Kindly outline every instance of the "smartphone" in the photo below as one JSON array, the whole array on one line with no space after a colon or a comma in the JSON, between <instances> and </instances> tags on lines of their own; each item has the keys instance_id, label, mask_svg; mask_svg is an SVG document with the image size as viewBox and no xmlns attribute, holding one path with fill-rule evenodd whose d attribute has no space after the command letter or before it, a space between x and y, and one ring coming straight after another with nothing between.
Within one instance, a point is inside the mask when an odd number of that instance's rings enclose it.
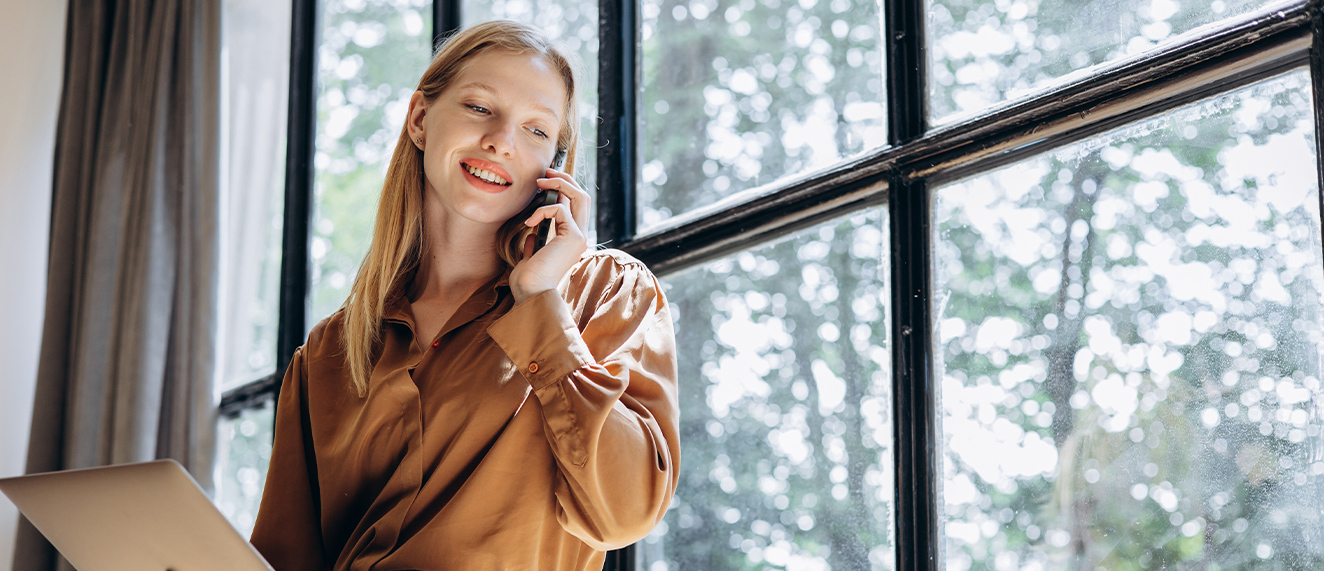
<instances>
[{"instance_id":1,"label":"smartphone","mask_svg":"<svg viewBox=\"0 0 1324 571\"><path fill-rule=\"evenodd\" d=\"M552 220L546 219L539 224L535 240L534 249L535 253L547 244L549 237ZM545 190L545 198L539 206L555 205L559 199L559 191L554 189Z\"/></svg>"},{"instance_id":2,"label":"smartphone","mask_svg":"<svg viewBox=\"0 0 1324 571\"><path fill-rule=\"evenodd\" d=\"M549 218L542 221L539 225L534 245L534 251L535 253L543 247L548 241L552 222ZM544 206L553 205L557 203L559 199L559 191L552 189L544 191L544 198L538 206ZM566 156L566 152L562 150L557 152L550 168L557 170L561 169Z\"/></svg>"}]
</instances>

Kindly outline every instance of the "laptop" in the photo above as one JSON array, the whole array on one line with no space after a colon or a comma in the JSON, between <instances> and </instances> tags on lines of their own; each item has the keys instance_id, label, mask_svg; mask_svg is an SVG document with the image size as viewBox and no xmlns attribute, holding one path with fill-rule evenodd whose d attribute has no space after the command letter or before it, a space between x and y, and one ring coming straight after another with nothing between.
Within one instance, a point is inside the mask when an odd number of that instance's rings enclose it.
<instances>
[{"instance_id":1,"label":"laptop","mask_svg":"<svg viewBox=\"0 0 1324 571\"><path fill-rule=\"evenodd\" d=\"M78 571L271 571L271 567L217 510L182 466L171 460L55 472L0 479L0 489Z\"/></svg>"}]
</instances>

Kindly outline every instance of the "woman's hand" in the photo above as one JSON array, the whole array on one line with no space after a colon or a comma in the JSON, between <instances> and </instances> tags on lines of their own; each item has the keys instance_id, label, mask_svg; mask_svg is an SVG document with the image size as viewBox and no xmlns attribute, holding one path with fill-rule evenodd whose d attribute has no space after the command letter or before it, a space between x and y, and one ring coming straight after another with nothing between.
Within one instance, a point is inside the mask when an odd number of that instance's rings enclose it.
<instances>
[{"instance_id":1,"label":"woman's hand","mask_svg":"<svg viewBox=\"0 0 1324 571\"><path fill-rule=\"evenodd\" d=\"M535 227L544 220L552 219L554 231L545 246L533 253L536 236L528 236L523 247L523 260L516 265L510 276L510 288L517 304L544 291L554 289L562 278L579 259L587 247L587 230L590 219L591 199L587 192L581 189L570 175L550 168L545 171L548 177L536 180L538 188L559 190L558 203L538 208L524 223L530 227Z\"/></svg>"}]
</instances>

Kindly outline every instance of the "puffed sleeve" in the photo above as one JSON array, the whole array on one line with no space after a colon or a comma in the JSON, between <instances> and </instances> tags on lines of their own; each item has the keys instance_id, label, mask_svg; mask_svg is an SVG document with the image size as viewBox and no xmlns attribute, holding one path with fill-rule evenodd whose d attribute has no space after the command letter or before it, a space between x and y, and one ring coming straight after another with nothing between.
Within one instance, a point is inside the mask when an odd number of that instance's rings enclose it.
<instances>
[{"instance_id":1,"label":"puffed sleeve","mask_svg":"<svg viewBox=\"0 0 1324 571\"><path fill-rule=\"evenodd\" d=\"M317 471L309 426L307 403L306 371L302 347L295 353L286 372L277 403L274 429L275 437L265 486L250 541L276 571L316 570L325 568L317 491Z\"/></svg>"},{"instance_id":2,"label":"puffed sleeve","mask_svg":"<svg viewBox=\"0 0 1324 571\"><path fill-rule=\"evenodd\" d=\"M547 291L524 301L490 326L488 332L528 380L543 409L545 431L562 478L555 484L558 520L566 530L597 550L615 549L643 538L663 517L676 486L679 460L676 349L670 309L656 279L642 264L622 253L587 256L571 272L559 291Z\"/></svg>"}]
</instances>

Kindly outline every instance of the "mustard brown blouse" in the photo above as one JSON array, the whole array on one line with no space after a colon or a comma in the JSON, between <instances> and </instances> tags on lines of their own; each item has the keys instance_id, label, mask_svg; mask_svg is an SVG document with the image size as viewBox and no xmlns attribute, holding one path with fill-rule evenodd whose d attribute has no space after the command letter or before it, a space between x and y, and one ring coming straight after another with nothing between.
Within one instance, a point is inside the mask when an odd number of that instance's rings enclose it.
<instances>
[{"instance_id":1,"label":"mustard brown blouse","mask_svg":"<svg viewBox=\"0 0 1324 571\"><path fill-rule=\"evenodd\" d=\"M499 569L600 570L606 551L642 539L664 515L676 486L679 457L676 352L670 309L654 276L637 260L615 249L587 253L555 290L541 293L516 306L508 285L509 271L474 293L445 324L435 340L416 340L409 300L398 293L387 302L380 349L365 398L355 395L340 345L342 321L339 312L320 322L294 356L283 381L276 412L274 449L251 541L277 571Z\"/></svg>"}]
</instances>

